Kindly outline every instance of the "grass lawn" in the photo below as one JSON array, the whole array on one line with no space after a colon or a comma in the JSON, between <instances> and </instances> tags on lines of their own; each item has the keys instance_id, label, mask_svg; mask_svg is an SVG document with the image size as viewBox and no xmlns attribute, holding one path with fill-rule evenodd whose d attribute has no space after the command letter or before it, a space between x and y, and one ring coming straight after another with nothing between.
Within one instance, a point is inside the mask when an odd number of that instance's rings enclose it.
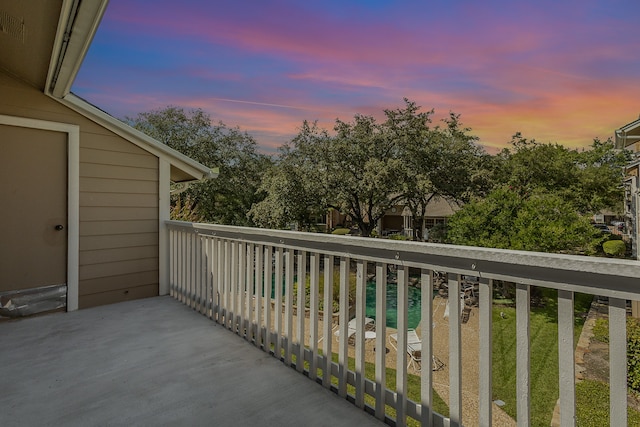
<instances>
[{"instance_id":1,"label":"grass lawn","mask_svg":"<svg viewBox=\"0 0 640 427\"><path fill-rule=\"evenodd\" d=\"M555 405L558 398L558 357L557 292L553 290L544 290L544 307L532 307L530 314L530 353L531 421L531 426L549 426ZM504 306L494 306L493 311L493 399L499 399L505 402L504 410L516 420L516 309ZM575 294L574 310L576 314L587 312L592 299L591 295ZM578 314L575 318L575 341L579 336L585 319Z\"/></svg>"},{"instance_id":2,"label":"grass lawn","mask_svg":"<svg viewBox=\"0 0 640 427\"><path fill-rule=\"evenodd\" d=\"M609 408L609 385L600 381L588 380L584 380L576 385L576 412L577 424L581 427L598 427L610 425ZM640 412L636 411L629 407L627 410L628 422L628 426L636 427L640 426Z\"/></svg>"}]
</instances>

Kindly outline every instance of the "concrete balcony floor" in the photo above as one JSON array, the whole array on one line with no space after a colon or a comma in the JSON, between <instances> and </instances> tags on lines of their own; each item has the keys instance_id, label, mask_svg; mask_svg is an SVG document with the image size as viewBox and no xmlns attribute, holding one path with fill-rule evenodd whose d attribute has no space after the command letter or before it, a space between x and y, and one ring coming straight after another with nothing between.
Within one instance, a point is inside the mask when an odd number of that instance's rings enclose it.
<instances>
[{"instance_id":1,"label":"concrete balcony floor","mask_svg":"<svg viewBox=\"0 0 640 427\"><path fill-rule=\"evenodd\" d=\"M379 421L218 325L169 297L157 297L66 313L60 313L0 323L0 426L50 425L81 426L101 425L198 426L352 426L383 425Z\"/></svg>"}]
</instances>

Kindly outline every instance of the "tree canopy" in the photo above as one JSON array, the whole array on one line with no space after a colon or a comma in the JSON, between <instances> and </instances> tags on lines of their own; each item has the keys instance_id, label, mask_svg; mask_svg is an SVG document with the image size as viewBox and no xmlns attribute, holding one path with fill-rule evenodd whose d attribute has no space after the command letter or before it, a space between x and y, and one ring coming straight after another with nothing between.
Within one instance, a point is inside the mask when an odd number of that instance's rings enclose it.
<instances>
[{"instance_id":1,"label":"tree canopy","mask_svg":"<svg viewBox=\"0 0 640 427\"><path fill-rule=\"evenodd\" d=\"M253 220L265 226L281 225L289 221L305 224L309 216L334 209L351 218L364 236L369 236L389 208L400 203L409 205L419 231L428 203L436 196L458 201L467 200L471 194L476 194L482 174L477 172L478 159L485 153L475 145L476 138L468 134L468 129L462 127L458 116L452 113L442 126L430 127L432 111L424 112L413 102L405 99L403 108L384 111L386 120L381 123L371 116L356 114L350 123L337 118L333 135L314 124L304 121L297 136L281 152L275 169L267 178L261 187L268 195L251 210ZM285 189L296 193L287 195ZM290 205L297 202L296 208Z\"/></svg>"},{"instance_id":2,"label":"tree canopy","mask_svg":"<svg viewBox=\"0 0 640 427\"><path fill-rule=\"evenodd\" d=\"M594 253L602 242L602 235L590 225L590 216L603 209L620 210L622 199L620 185L623 171L622 167L628 159L628 153L616 150L610 139L604 142L596 139L589 150L577 150L550 143L543 144L525 138L519 132L512 137L511 148L505 149L495 157L493 179L496 187L484 198L478 198L466 205L448 221L448 241L455 244L552 252Z\"/></svg>"},{"instance_id":3,"label":"tree canopy","mask_svg":"<svg viewBox=\"0 0 640 427\"><path fill-rule=\"evenodd\" d=\"M201 220L211 222L234 225L252 225L247 214L252 205L262 199L265 195L258 189L264 172L271 164L269 157L259 153L254 139L245 132L241 132L238 128L227 127L224 123L212 124L210 116L200 109L186 111L182 108L171 106L161 109L141 113L133 118L127 118L126 122L139 130L209 167L218 167L220 171L219 176L215 179L193 184L182 196L180 210L190 210L197 211ZM194 205L188 207L183 204L188 201ZM176 196L171 202L176 206Z\"/></svg>"}]
</instances>

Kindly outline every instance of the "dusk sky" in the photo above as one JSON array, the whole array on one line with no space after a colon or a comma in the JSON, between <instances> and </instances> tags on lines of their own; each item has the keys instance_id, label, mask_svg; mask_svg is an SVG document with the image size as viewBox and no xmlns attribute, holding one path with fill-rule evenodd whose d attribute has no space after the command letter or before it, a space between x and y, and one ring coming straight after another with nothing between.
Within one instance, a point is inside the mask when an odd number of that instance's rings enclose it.
<instances>
[{"instance_id":1,"label":"dusk sky","mask_svg":"<svg viewBox=\"0 0 640 427\"><path fill-rule=\"evenodd\" d=\"M490 153L507 145L515 131L541 142L557 142L570 147L587 147L596 136L606 140L619 127L637 119L640 112L640 2L636 0L539 0L535 1L405 0L322 0L252 0L111 0L94 40L73 87L73 92L119 118L171 105L205 110L213 119L250 133L264 152L271 153L296 134L303 120L318 121L321 127L332 131L336 118L350 122L357 113L383 118L383 109L402 107L405 96L427 110L434 109L436 122L453 110Z\"/></svg>"}]
</instances>

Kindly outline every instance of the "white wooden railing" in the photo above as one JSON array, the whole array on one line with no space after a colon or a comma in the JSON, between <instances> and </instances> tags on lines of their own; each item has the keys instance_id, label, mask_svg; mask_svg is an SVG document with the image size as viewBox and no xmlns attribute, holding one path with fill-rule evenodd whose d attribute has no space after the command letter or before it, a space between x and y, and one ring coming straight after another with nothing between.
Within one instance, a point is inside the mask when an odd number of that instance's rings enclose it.
<instances>
[{"instance_id":1,"label":"white wooden railing","mask_svg":"<svg viewBox=\"0 0 640 427\"><path fill-rule=\"evenodd\" d=\"M398 351L395 390L388 390L385 380L386 351L375 351L375 379L365 379L365 291L368 264L375 264L376 300L376 319L386 319L387 266L397 267L398 301L398 349L407 347L407 297L409 268L419 268L422 289L432 289L433 271L447 272L449 295L459 295L462 276L479 277L479 361L478 426L492 425L492 289L494 279L516 282L517 362L517 426L530 426L530 351L529 328L530 286L558 289L559 386L561 426L575 425L575 383L573 295L577 292L609 297L610 335L610 404L611 426L627 425L626 344L626 300L640 300L640 263L635 261L503 250L285 231L168 221L170 236L170 283L171 295L318 382L383 420L391 421L384 405L396 408L395 423L402 427L409 416L425 425L462 426L463 403L461 322L449 322L449 355L446 361L449 371L449 418L434 413L432 407L432 369L423 369L420 376L421 390L419 403L407 399L407 353ZM332 307L333 264L339 264L340 280L339 342L334 349L334 324L318 311L319 297L326 307ZM349 275L352 264L356 269L355 315L357 330L355 337L355 371L348 368ZM297 307L304 307L304 292L298 292L294 302L295 275L309 279L311 300L308 318L294 314ZM423 325L430 325L433 318L432 292L422 292L421 316ZM422 359L432 361L432 329L422 328ZM386 348L386 327L384 321L378 321L374 348ZM459 319L461 307L450 303L450 319ZM284 284L284 292L273 292L272 284ZM321 273L325 283L323 296L318 293ZM323 356L337 352L337 363Z\"/></svg>"}]
</instances>

